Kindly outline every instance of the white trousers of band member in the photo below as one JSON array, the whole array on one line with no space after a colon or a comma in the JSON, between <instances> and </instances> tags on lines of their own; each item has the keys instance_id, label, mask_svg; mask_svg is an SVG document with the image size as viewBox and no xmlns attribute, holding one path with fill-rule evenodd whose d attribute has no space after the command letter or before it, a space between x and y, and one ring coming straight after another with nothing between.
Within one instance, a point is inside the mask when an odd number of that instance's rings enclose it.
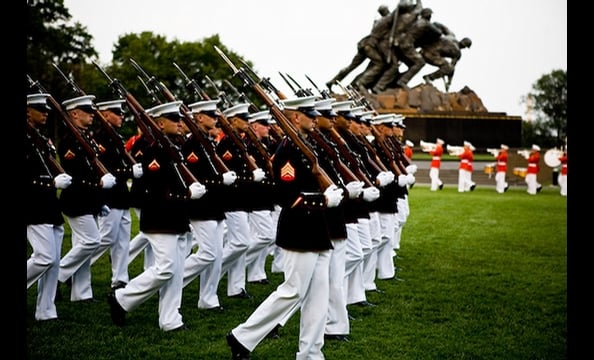
<instances>
[{"instance_id":1,"label":"white trousers of band member","mask_svg":"<svg viewBox=\"0 0 594 360\"><path fill-rule=\"evenodd\" d=\"M565 196L567 196L567 175L566 175L559 173L558 177L557 178L558 184L560 187L560 195Z\"/></svg>"},{"instance_id":2,"label":"white trousers of band member","mask_svg":"<svg viewBox=\"0 0 594 360\"><path fill-rule=\"evenodd\" d=\"M440 169L435 167L431 167L429 171L429 175L431 182L430 189L431 191L435 191L439 189L439 187L444 183L440 180L439 175L439 173Z\"/></svg>"},{"instance_id":3,"label":"white trousers of band member","mask_svg":"<svg viewBox=\"0 0 594 360\"><path fill-rule=\"evenodd\" d=\"M496 192L501 193L505 193L505 188L509 185L506 181L506 172L502 171L498 171L495 175L496 188Z\"/></svg>"},{"instance_id":4,"label":"white trousers of band member","mask_svg":"<svg viewBox=\"0 0 594 360\"><path fill-rule=\"evenodd\" d=\"M221 271L223 248L224 224L223 220L191 220L191 223L194 235L198 243L198 249L185 258L183 273L183 288L191 282L200 275L200 287L198 304L198 308L207 309L220 306L217 290L221 275Z\"/></svg>"},{"instance_id":5,"label":"white trousers of band member","mask_svg":"<svg viewBox=\"0 0 594 360\"><path fill-rule=\"evenodd\" d=\"M139 231L135 237L130 240L129 245L129 254L128 265L144 250L143 270L145 270L149 267L154 263L154 255L151 248L150 248L148 239L141 230ZM140 219L141 210L138 208L133 208L136 214L138 219Z\"/></svg>"},{"instance_id":6,"label":"white trousers of band member","mask_svg":"<svg viewBox=\"0 0 594 360\"><path fill-rule=\"evenodd\" d=\"M127 286L116 290L115 295L118 302L126 312L132 311L152 297L155 293L159 292L159 303L158 308L159 320L159 327L165 331L173 330L183 325L182 317L179 311L181 306L183 285L183 267L187 241L186 234L165 234L145 233L149 241L154 254L155 263L135 277L131 279Z\"/></svg>"},{"instance_id":7,"label":"white trousers of band member","mask_svg":"<svg viewBox=\"0 0 594 360\"><path fill-rule=\"evenodd\" d=\"M472 181L472 171L468 171L463 169L459 169L458 184L458 192L464 192L471 191L471 187L476 184Z\"/></svg>"},{"instance_id":8,"label":"white trousers of band member","mask_svg":"<svg viewBox=\"0 0 594 360\"><path fill-rule=\"evenodd\" d=\"M536 195L537 194L537 190L541 185L537 180L537 174L527 174L525 177L525 181L527 185L527 192L532 195Z\"/></svg>"},{"instance_id":9,"label":"white trousers of band member","mask_svg":"<svg viewBox=\"0 0 594 360\"><path fill-rule=\"evenodd\" d=\"M270 245L274 244L275 238L275 225L270 210L256 210L248 213L248 218L251 234L251 242L246 253L247 281L256 281L266 279L267 275L265 269L266 259L268 255L268 250Z\"/></svg>"},{"instance_id":10,"label":"white trousers of band member","mask_svg":"<svg viewBox=\"0 0 594 360\"><path fill-rule=\"evenodd\" d=\"M397 207L398 211L395 215L395 231L393 243L393 249L397 252L400 248L400 244L402 229L408 218L410 211L408 200L408 195L405 195L404 198L397 198Z\"/></svg>"},{"instance_id":11,"label":"white trousers of band member","mask_svg":"<svg viewBox=\"0 0 594 360\"><path fill-rule=\"evenodd\" d=\"M118 209L112 208L106 216L98 216L98 222L99 230L101 237L101 241L99 246L91 258L91 265L95 263L109 248L110 250L111 267L112 273L111 282L111 286L115 286L118 281L128 284L129 278L128 270L129 256L129 250L131 230L131 217L129 209Z\"/></svg>"},{"instance_id":12,"label":"white trousers of band member","mask_svg":"<svg viewBox=\"0 0 594 360\"><path fill-rule=\"evenodd\" d=\"M395 213L381 213L379 214L381 237L381 242L378 247L377 256L377 271L378 269L377 278L380 279L392 279L395 275L395 268L393 260L394 253L393 250L393 242L395 222Z\"/></svg>"},{"instance_id":13,"label":"white trousers of band member","mask_svg":"<svg viewBox=\"0 0 594 360\"><path fill-rule=\"evenodd\" d=\"M27 238L32 248L32 252L30 256L27 260L27 290L35 283L37 283L37 298L35 316L35 320L45 320L57 318L57 311L54 301L57 289L60 259L64 230L64 225L42 224L27 225Z\"/></svg>"},{"instance_id":14,"label":"white trousers of band member","mask_svg":"<svg viewBox=\"0 0 594 360\"><path fill-rule=\"evenodd\" d=\"M358 223L346 223L347 237L345 268L344 285L346 299L346 303L350 304L366 300L363 282L363 266L364 254L359 236Z\"/></svg>"},{"instance_id":15,"label":"white trousers of band member","mask_svg":"<svg viewBox=\"0 0 594 360\"><path fill-rule=\"evenodd\" d=\"M284 263L283 254L283 249L279 247L274 244L270 245L270 250L272 253L273 258L271 266L271 273L283 273L283 261ZM275 204L274 209L271 214L273 221L274 237L276 240L276 233L279 215L280 215L281 207Z\"/></svg>"},{"instance_id":16,"label":"white trousers of band member","mask_svg":"<svg viewBox=\"0 0 594 360\"><path fill-rule=\"evenodd\" d=\"M364 257L363 270L363 277L364 287L366 291L377 290L377 287L375 283L377 264L377 253L381 240L381 229L379 219L379 212L370 212L369 226L369 230L371 241L371 251L369 255Z\"/></svg>"},{"instance_id":17,"label":"white trousers of band member","mask_svg":"<svg viewBox=\"0 0 594 360\"><path fill-rule=\"evenodd\" d=\"M60 268L58 280L64 283L68 278L72 278L72 283L70 301L79 301L93 298L91 282L91 257L98 247L100 243L101 238L96 218L92 215L81 215L83 216L73 217L65 216L71 229L71 241L72 247L62 258L60 262Z\"/></svg>"},{"instance_id":18,"label":"white trousers of band member","mask_svg":"<svg viewBox=\"0 0 594 360\"><path fill-rule=\"evenodd\" d=\"M221 274L221 278L226 272L228 276L227 283L227 296L239 295L245 289L246 279L246 253L251 242L251 235L248 218L248 212L244 211L233 211L231 212L225 212L227 229L225 235L226 239L224 243Z\"/></svg>"},{"instance_id":19,"label":"white trousers of band member","mask_svg":"<svg viewBox=\"0 0 594 360\"><path fill-rule=\"evenodd\" d=\"M335 335L346 335L350 333L350 327L347 308L345 288L345 267L347 239L337 239L332 241L334 249L330 251L329 274L329 296L328 311L324 334Z\"/></svg>"},{"instance_id":20,"label":"white trousers of band member","mask_svg":"<svg viewBox=\"0 0 594 360\"><path fill-rule=\"evenodd\" d=\"M299 350L296 355L296 360L324 360L322 349L324 342L324 333L328 310L329 294L329 274L330 250L319 252L300 252L285 250L284 256L285 280L258 307L249 317L246 321L233 329L232 333L241 344L251 352L277 324L282 324L286 316L300 309Z\"/></svg>"}]
</instances>

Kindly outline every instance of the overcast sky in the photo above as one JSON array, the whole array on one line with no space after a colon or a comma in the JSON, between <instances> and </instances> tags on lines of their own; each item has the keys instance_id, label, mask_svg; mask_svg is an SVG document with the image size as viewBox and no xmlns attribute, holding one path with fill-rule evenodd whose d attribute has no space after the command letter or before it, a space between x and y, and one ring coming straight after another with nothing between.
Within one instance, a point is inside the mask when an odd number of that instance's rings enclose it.
<instances>
[{"instance_id":1,"label":"overcast sky","mask_svg":"<svg viewBox=\"0 0 594 360\"><path fill-rule=\"evenodd\" d=\"M398 1L358 0L253 0L249 1L229 0L198 1L194 0L64 0L73 20L81 23L93 37L93 44L100 55L100 63L111 62L111 50L121 35L146 31L165 36L170 41L198 42L217 33L224 45L253 62L255 70L262 76L270 77L272 83L286 94L293 94L277 73L288 73L304 87L309 86L305 74L321 87L343 67L349 64L356 51L356 42L369 33L379 5L385 4L392 10ZM529 92L538 78L556 69L567 70L567 0L423 0L423 6L433 9L432 21L442 22L455 33L458 39L469 37L472 41L471 48L462 50L462 57L457 66L450 91L458 91L466 85L475 92L489 111L521 116L526 119L526 106L521 103L521 98ZM433 66L427 65L408 83L412 88L422 82L422 76L435 70ZM350 74L342 83L347 84L364 69L366 63ZM439 80L433 83L440 90L444 90L443 81Z\"/></svg>"}]
</instances>

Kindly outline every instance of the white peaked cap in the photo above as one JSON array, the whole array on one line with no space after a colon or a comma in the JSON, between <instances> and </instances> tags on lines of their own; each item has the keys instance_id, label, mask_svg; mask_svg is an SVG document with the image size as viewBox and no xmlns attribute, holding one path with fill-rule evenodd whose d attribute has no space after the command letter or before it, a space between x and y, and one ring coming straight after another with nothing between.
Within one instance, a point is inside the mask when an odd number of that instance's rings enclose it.
<instances>
[{"instance_id":1,"label":"white peaked cap","mask_svg":"<svg viewBox=\"0 0 594 360\"><path fill-rule=\"evenodd\" d=\"M366 111L362 111L360 115L359 115L361 119L367 120L372 118L372 116L375 112L372 110L368 110Z\"/></svg>"},{"instance_id":2,"label":"white peaked cap","mask_svg":"<svg viewBox=\"0 0 594 360\"><path fill-rule=\"evenodd\" d=\"M47 100L50 96L50 94L44 93L37 93L35 94L31 94L27 95L27 106L45 106L46 110L50 110L49 106L47 104Z\"/></svg>"},{"instance_id":3,"label":"white peaked cap","mask_svg":"<svg viewBox=\"0 0 594 360\"><path fill-rule=\"evenodd\" d=\"M193 103L189 105L188 106L192 114L203 112L209 112L216 111L217 109L217 105L220 101L220 99L211 99L213 100L208 100L200 101Z\"/></svg>"},{"instance_id":4,"label":"white peaked cap","mask_svg":"<svg viewBox=\"0 0 594 360\"><path fill-rule=\"evenodd\" d=\"M283 105L285 109L292 110L297 110L305 108L315 108L316 100L317 96L312 95L310 96L300 97L288 99L281 100Z\"/></svg>"},{"instance_id":5,"label":"white peaked cap","mask_svg":"<svg viewBox=\"0 0 594 360\"><path fill-rule=\"evenodd\" d=\"M259 121L265 122L268 124L271 117L269 110L264 110L266 111L262 111L250 114L248 118L248 122L251 123Z\"/></svg>"},{"instance_id":6,"label":"white peaked cap","mask_svg":"<svg viewBox=\"0 0 594 360\"><path fill-rule=\"evenodd\" d=\"M436 143L440 144L444 144L445 143L443 139L439 138L437 138L436 141Z\"/></svg>"},{"instance_id":7,"label":"white peaked cap","mask_svg":"<svg viewBox=\"0 0 594 360\"><path fill-rule=\"evenodd\" d=\"M381 124L389 126L393 126L394 124L395 118L395 114L390 113L388 114L380 114L371 118L371 124L375 125L379 125Z\"/></svg>"},{"instance_id":8,"label":"white peaked cap","mask_svg":"<svg viewBox=\"0 0 594 360\"><path fill-rule=\"evenodd\" d=\"M174 114L181 118L184 115L180 113L180 107L183 101L178 100L176 101L170 102L158 105L154 107L147 110L146 111L151 117L155 118L163 116Z\"/></svg>"},{"instance_id":9,"label":"white peaked cap","mask_svg":"<svg viewBox=\"0 0 594 360\"><path fill-rule=\"evenodd\" d=\"M347 101L342 101L333 103L332 106L333 110L337 112L349 112L352 110L352 106L355 103L351 100L345 100Z\"/></svg>"},{"instance_id":10,"label":"white peaked cap","mask_svg":"<svg viewBox=\"0 0 594 360\"><path fill-rule=\"evenodd\" d=\"M536 151L540 151L541 149L538 145L534 144L532 146L532 150Z\"/></svg>"},{"instance_id":11,"label":"white peaked cap","mask_svg":"<svg viewBox=\"0 0 594 360\"><path fill-rule=\"evenodd\" d=\"M235 116L244 115L247 120L247 116L249 113L249 108L250 104L248 103L240 103L224 110L223 113L225 117L230 118Z\"/></svg>"},{"instance_id":12,"label":"white peaked cap","mask_svg":"<svg viewBox=\"0 0 594 360\"><path fill-rule=\"evenodd\" d=\"M117 100L107 101L101 102L96 104L98 110L116 110L114 109L123 110L122 105L127 101L123 99L119 99Z\"/></svg>"},{"instance_id":13,"label":"white peaked cap","mask_svg":"<svg viewBox=\"0 0 594 360\"><path fill-rule=\"evenodd\" d=\"M90 107L94 109L95 107L93 101L96 97L93 95L85 95L78 97L74 98L63 101L62 104L65 108L66 111L82 107Z\"/></svg>"},{"instance_id":14,"label":"white peaked cap","mask_svg":"<svg viewBox=\"0 0 594 360\"><path fill-rule=\"evenodd\" d=\"M412 141L408 140L407 141L406 139L405 144L410 147L414 147L414 143Z\"/></svg>"},{"instance_id":15,"label":"white peaked cap","mask_svg":"<svg viewBox=\"0 0 594 360\"><path fill-rule=\"evenodd\" d=\"M363 112L365 108L364 106L356 106L351 108L351 113L356 116L358 116L360 117Z\"/></svg>"},{"instance_id":16,"label":"white peaked cap","mask_svg":"<svg viewBox=\"0 0 594 360\"><path fill-rule=\"evenodd\" d=\"M337 100L334 98L326 98L315 101L315 109L319 111L332 111L333 109L332 104Z\"/></svg>"},{"instance_id":17,"label":"white peaked cap","mask_svg":"<svg viewBox=\"0 0 594 360\"><path fill-rule=\"evenodd\" d=\"M501 144L500 148L506 150L510 149L509 148L507 145L503 144Z\"/></svg>"}]
</instances>

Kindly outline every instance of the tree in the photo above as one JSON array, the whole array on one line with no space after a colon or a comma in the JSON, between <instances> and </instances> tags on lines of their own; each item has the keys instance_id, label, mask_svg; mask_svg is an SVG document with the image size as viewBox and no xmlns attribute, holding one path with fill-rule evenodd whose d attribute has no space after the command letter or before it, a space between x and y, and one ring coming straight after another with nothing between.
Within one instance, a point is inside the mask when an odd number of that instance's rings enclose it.
<instances>
[{"instance_id":1,"label":"tree","mask_svg":"<svg viewBox=\"0 0 594 360\"><path fill-rule=\"evenodd\" d=\"M51 63L81 63L92 57L97 57L97 52L91 45L92 37L87 31L86 27L77 22L72 22L70 13L64 5L63 0L27 0L26 51L26 72L33 80L37 81L59 102L73 96L69 88L64 85L64 81L53 67ZM53 111L48 118L48 135L57 140L60 120L56 119L57 115ZM29 89L29 92L37 92L37 89Z\"/></svg>"},{"instance_id":2,"label":"tree","mask_svg":"<svg viewBox=\"0 0 594 360\"><path fill-rule=\"evenodd\" d=\"M531 99L535 117L533 124L523 124L523 139L524 145L536 142L546 147L560 147L565 143L565 139L567 135L567 72L564 70L554 70L550 73L544 75L535 82L532 87L533 91L528 94L523 100L524 103Z\"/></svg>"}]
</instances>

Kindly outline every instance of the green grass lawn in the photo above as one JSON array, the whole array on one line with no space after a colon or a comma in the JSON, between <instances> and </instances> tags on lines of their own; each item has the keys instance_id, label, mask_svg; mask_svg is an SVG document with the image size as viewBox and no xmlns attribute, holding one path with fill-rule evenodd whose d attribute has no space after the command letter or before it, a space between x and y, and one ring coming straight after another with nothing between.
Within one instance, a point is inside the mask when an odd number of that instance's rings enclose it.
<instances>
[{"instance_id":1,"label":"green grass lawn","mask_svg":"<svg viewBox=\"0 0 594 360\"><path fill-rule=\"evenodd\" d=\"M327 359L548 359L567 359L567 198L559 196L559 188L546 186L537 196L529 196L523 188L512 188L504 194L497 194L494 189L481 187L470 193L458 193L456 187L445 187L442 191L430 192L428 186L417 185L409 191L411 214L403 230L401 248L395 261L398 268L397 279L377 281L378 287L386 293L368 293L368 300L378 305L374 308L349 308L349 313L357 319L351 322L351 343L326 342L323 350ZM111 323L106 295L109 290L110 269L108 256L104 256L93 267L93 290L98 303L80 304L63 300L57 303L60 321L40 324L34 320L36 286L27 291L26 339L26 358L34 359L231 359L225 340L225 333L247 318L257 306L283 280L280 274L270 274L271 285L248 285L247 291L255 297L249 300L227 299L225 278L220 284L219 293L224 313L211 313L197 309L198 279L184 289L182 313L190 331L164 334L157 326L157 295L127 315L127 326L120 329ZM263 341L252 354L253 359L294 359L298 344L298 313L280 331L281 339ZM142 260L140 256L130 267L131 277L141 272ZM63 255L70 248L68 229L64 241Z\"/></svg>"}]
</instances>

